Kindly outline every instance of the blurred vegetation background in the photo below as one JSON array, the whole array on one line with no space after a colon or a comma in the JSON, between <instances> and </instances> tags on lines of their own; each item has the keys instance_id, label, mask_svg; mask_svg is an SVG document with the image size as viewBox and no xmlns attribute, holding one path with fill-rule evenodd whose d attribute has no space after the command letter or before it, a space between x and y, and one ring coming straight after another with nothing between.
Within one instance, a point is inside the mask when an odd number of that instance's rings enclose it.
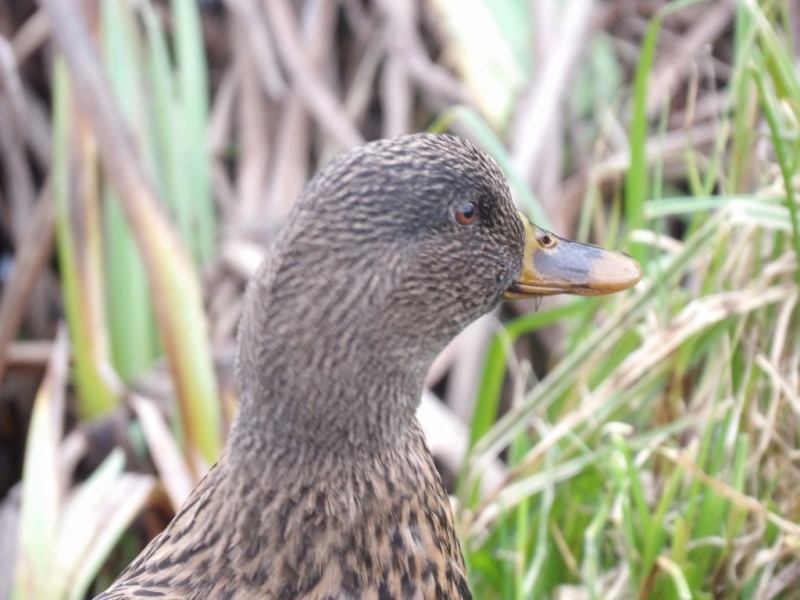
<instances>
[{"instance_id":1,"label":"blurred vegetation background","mask_svg":"<svg viewBox=\"0 0 800 600\"><path fill-rule=\"evenodd\" d=\"M800 6L793 0L496 0L85 0L4 0L0 10L0 599L83 599L104 588L166 523L221 450L236 405L232 377L241 293L305 182L329 157L368 140L422 130L449 131L469 138L492 154L506 171L518 203L538 224L563 235L627 250L642 262L646 277L634 290L604 299L560 298L504 306L467 329L433 365L420 417L453 501L476 599L800 598L800 366L798 172L800 155Z\"/></svg>"}]
</instances>

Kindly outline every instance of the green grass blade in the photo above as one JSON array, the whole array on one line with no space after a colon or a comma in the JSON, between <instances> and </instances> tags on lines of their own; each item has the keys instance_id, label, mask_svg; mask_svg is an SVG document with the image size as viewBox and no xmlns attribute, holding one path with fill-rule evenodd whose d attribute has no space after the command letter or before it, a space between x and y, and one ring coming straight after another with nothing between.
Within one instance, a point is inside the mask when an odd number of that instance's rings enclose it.
<instances>
[{"instance_id":1,"label":"green grass blade","mask_svg":"<svg viewBox=\"0 0 800 600\"><path fill-rule=\"evenodd\" d=\"M151 367L160 353L155 328L155 317L151 303L145 268L134 237L119 198L108 183L104 181L105 229L107 244L106 268L108 281L107 299L112 345L115 363L123 380L129 381ZM104 41L104 56L112 87L127 118L138 125L134 128L140 148L146 152L151 147L145 124L148 112L140 83L142 68L134 14L127 2L103 2L101 6L102 30Z\"/></svg>"},{"instance_id":2,"label":"green grass blade","mask_svg":"<svg viewBox=\"0 0 800 600\"><path fill-rule=\"evenodd\" d=\"M62 61L56 61L54 68L54 104L53 199L56 206L56 224L58 259L61 271L66 317L73 343L75 380L78 391L78 408L81 415L88 418L102 413L116 406L117 400L110 381L112 370L108 367L110 359L103 320L104 314L102 293L101 244L98 228L97 205L92 203L93 190L84 190L84 199L77 198L78 192L74 184L79 176L73 167L86 165L81 159L86 155L76 156L72 151L82 145L76 129L68 74ZM82 231L80 236L75 230L78 226Z\"/></svg>"}]
</instances>

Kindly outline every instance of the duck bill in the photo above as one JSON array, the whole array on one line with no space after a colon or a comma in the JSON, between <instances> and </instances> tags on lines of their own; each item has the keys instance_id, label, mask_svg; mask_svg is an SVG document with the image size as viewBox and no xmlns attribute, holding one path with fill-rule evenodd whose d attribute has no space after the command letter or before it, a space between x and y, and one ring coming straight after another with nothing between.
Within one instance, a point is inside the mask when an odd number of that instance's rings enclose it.
<instances>
[{"instance_id":1,"label":"duck bill","mask_svg":"<svg viewBox=\"0 0 800 600\"><path fill-rule=\"evenodd\" d=\"M529 298L563 293L586 296L609 294L630 288L642 278L642 271L638 262L624 253L606 250L592 245L566 240L533 225L520 213L526 232L526 238L523 270L519 278L504 294L505 299Z\"/></svg>"}]
</instances>

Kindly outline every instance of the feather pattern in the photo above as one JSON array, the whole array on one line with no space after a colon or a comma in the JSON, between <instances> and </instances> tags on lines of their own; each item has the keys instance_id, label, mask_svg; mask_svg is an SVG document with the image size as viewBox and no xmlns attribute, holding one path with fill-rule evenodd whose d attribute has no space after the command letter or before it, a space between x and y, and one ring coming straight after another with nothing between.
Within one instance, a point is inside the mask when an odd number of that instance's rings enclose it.
<instances>
[{"instance_id":1,"label":"feather pattern","mask_svg":"<svg viewBox=\"0 0 800 600\"><path fill-rule=\"evenodd\" d=\"M334 160L312 180L294 207L274 250L249 285L240 326L237 371L239 409L224 456L200 483L171 523L97 600L145 598L200 599L358 599L471 599L450 504L415 417L427 368L438 352L468 323L492 308L521 271L525 232L511 202L507 184L495 162L468 143L452 136L420 134L372 143ZM453 212L468 201L480 215L474 226L458 225Z\"/></svg>"}]
</instances>

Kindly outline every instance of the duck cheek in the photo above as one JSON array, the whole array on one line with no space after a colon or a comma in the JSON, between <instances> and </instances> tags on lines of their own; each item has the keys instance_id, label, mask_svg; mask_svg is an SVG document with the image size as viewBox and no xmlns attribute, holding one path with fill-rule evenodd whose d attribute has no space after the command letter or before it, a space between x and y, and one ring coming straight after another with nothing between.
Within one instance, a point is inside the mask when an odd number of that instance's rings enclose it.
<instances>
[{"instance_id":1,"label":"duck cheek","mask_svg":"<svg viewBox=\"0 0 800 600\"><path fill-rule=\"evenodd\" d=\"M504 294L509 288L519 277L522 271L521 261L510 261L505 264L504 268L498 270L496 277L496 292L495 301L493 306L499 304L504 298Z\"/></svg>"},{"instance_id":2,"label":"duck cheek","mask_svg":"<svg viewBox=\"0 0 800 600\"><path fill-rule=\"evenodd\" d=\"M479 310L481 314L489 312L503 300L504 293L518 277L522 270L522 262L501 252L487 253L493 259L484 261L476 265L473 271L475 278L472 284L473 297L482 299L484 302Z\"/></svg>"},{"instance_id":3,"label":"duck cheek","mask_svg":"<svg viewBox=\"0 0 800 600\"><path fill-rule=\"evenodd\" d=\"M462 300L466 306L465 314L469 316L466 324L493 310L502 300L502 296L509 284L509 276L503 272L487 275L484 271L481 276L473 278L465 292L465 298Z\"/></svg>"}]
</instances>

